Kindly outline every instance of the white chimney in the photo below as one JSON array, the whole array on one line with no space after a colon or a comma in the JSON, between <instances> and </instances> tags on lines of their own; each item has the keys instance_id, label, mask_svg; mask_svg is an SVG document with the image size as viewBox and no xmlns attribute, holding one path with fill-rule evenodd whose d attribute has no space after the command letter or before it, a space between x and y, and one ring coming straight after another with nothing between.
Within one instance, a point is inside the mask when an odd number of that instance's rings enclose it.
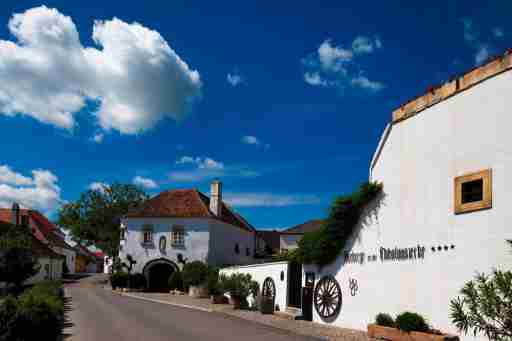
<instances>
[{"instance_id":1,"label":"white chimney","mask_svg":"<svg viewBox=\"0 0 512 341\"><path fill-rule=\"evenodd\" d=\"M13 203L11 213L11 221L13 225L18 226L20 223L20 218L19 220L20 212L20 208L18 204L17 203Z\"/></svg>"},{"instance_id":2,"label":"white chimney","mask_svg":"<svg viewBox=\"0 0 512 341\"><path fill-rule=\"evenodd\" d=\"M219 180L215 180L211 183L210 204L210 210L214 215L219 217L221 216L222 208L222 184Z\"/></svg>"}]
</instances>

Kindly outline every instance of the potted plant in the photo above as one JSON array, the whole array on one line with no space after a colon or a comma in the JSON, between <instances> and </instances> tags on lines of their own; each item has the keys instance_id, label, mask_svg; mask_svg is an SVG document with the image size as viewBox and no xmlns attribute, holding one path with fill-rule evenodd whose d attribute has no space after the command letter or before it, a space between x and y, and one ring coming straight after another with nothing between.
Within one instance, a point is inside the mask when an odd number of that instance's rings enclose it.
<instances>
[{"instance_id":1,"label":"potted plant","mask_svg":"<svg viewBox=\"0 0 512 341\"><path fill-rule=\"evenodd\" d=\"M228 277L226 276L221 276L221 281L222 285L229 294L231 303L235 309L239 309L242 307L248 307L247 298L251 293L255 298L258 294L258 286L257 282L253 281L249 274L245 274L235 273Z\"/></svg>"},{"instance_id":2,"label":"potted plant","mask_svg":"<svg viewBox=\"0 0 512 341\"><path fill-rule=\"evenodd\" d=\"M189 296L197 298L208 297L208 292L206 283L208 275L208 268L206 264L200 261L195 261L190 263L185 264L182 271L182 276L184 285L189 288Z\"/></svg>"},{"instance_id":3,"label":"potted plant","mask_svg":"<svg viewBox=\"0 0 512 341\"><path fill-rule=\"evenodd\" d=\"M170 276L168 280L168 284L171 293L175 294L178 292L182 292L183 290L183 282L182 275L180 271L174 271Z\"/></svg>"},{"instance_id":4,"label":"potted plant","mask_svg":"<svg viewBox=\"0 0 512 341\"><path fill-rule=\"evenodd\" d=\"M228 299L225 295L225 289L219 277L218 269L214 268L209 268L209 272L207 281L208 293L210 296L212 304L224 304L228 303Z\"/></svg>"},{"instance_id":5,"label":"potted plant","mask_svg":"<svg viewBox=\"0 0 512 341\"><path fill-rule=\"evenodd\" d=\"M437 330L431 329L425 320L421 315L411 312L405 312L398 315L395 320L390 315L381 313L377 315L375 324L368 324L368 335L370 338L383 339L394 341L457 341L459 340L458 336L452 335L444 334Z\"/></svg>"}]
</instances>

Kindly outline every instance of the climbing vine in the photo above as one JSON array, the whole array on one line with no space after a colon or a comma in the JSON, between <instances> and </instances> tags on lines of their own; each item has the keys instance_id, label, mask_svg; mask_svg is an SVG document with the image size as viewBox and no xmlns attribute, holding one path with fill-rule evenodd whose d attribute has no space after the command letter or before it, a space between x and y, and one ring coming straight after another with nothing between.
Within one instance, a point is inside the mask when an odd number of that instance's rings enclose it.
<instances>
[{"instance_id":1,"label":"climbing vine","mask_svg":"<svg viewBox=\"0 0 512 341\"><path fill-rule=\"evenodd\" d=\"M305 233L298 243L298 248L288 254L288 259L290 260L308 264L315 263L321 266L329 264L336 259L345 246L347 241L352 234L360 218L363 208L376 197L381 192L383 187L381 183L373 182L367 182L362 184L358 190L349 195L336 198L330 208L328 217L320 229L316 231Z\"/></svg>"}]
</instances>

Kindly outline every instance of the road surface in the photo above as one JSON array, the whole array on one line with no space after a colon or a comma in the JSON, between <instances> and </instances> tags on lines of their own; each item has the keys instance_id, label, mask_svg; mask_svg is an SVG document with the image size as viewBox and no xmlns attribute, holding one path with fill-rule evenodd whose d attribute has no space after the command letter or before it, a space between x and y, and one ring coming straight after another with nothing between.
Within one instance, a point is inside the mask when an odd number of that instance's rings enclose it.
<instances>
[{"instance_id":1,"label":"road surface","mask_svg":"<svg viewBox=\"0 0 512 341\"><path fill-rule=\"evenodd\" d=\"M175 307L157 303L143 301L128 297L114 294L86 280L66 285L66 291L71 297L68 315L70 327L63 331L69 335L64 336L66 341L114 341L118 340L129 341L153 341L174 340L185 341L212 340L267 341L310 340L314 339L292 334L284 331L248 321L215 313L210 313Z\"/></svg>"}]
</instances>

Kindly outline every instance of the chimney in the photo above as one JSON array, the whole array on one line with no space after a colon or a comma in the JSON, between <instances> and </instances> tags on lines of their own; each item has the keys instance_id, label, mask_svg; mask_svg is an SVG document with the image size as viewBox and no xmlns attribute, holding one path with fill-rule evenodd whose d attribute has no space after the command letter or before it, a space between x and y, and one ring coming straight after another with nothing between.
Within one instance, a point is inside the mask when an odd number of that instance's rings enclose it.
<instances>
[{"instance_id":1,"label":"chimney","mask_svg":"<svg viewBox=\"0 0 512 341\"><path fill-rule=\"evenodd\" d=\"M211 183L210 204L210 210L214 215L219 217L221 216L222 208L222 184L219 180L215 180Z\"/></svg>"},{"instance_id":2,"label":"chimney","mask_svg":"<svg viewBox=\"0 0 512 341\"><path fill-rule=\"evenodd\" d=\"M13 225L18 226L20 223L20 208L18 204L17 203L13 203L11 213L11 221Z\"/></svg>"}]
</instances>

